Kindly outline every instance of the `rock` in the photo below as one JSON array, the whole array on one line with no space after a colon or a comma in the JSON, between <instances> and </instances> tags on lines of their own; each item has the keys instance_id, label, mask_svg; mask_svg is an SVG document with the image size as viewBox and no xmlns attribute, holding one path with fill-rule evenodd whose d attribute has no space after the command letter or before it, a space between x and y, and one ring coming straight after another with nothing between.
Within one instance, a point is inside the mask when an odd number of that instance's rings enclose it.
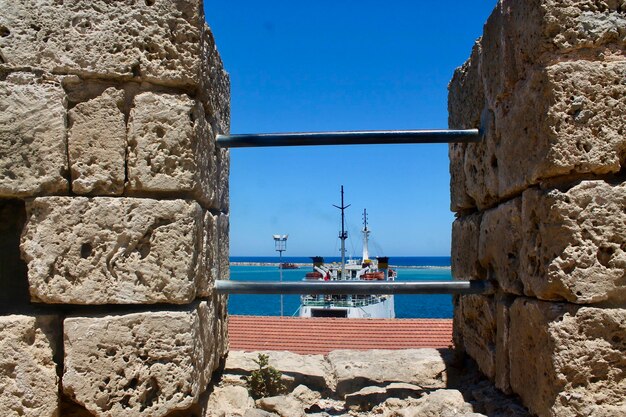
<instances>
[{"instance_id":1,"label":"rock","mask_svg":"<svg viewBox=\"0 0 626 417\"><path fill-rule=\"evenodd\" d=\"M228 74L224 69L223 64L217 49L214 38L208 26L204 23L202 31L201 53L202 59L200 82L200 86L197 90L198 97L205 104L207 114L211 123L212 130L217 134L228 134L230 131L230 79ZM227 149L223 149L226 156L229 153Z\"/></svg>"},{"instance_id":2,"label":"rock","mask_svg":"<svg viewBox=\"0 0 626 417\"><path fill-rule=\"evenodd\" d=\"M177 311L146 312L114 316L94 317L71 317L64 320L64 357L63 392L97 417L116 415L161 417L178 410L185 410L195 404L210 379L213 367L211 361L214 342L207 330L215 319L213 307L204 301Z\"/></svg>"},{"instance_id":3,"label":"rock","mask_svg":"<svg viewBox=\"0 0 626 417\"><path fill-rule=\"evenodd\" d=\"M553 1L519 2L506 0L499 3L485 25L484 34L466 64L457 70L449 86L449 125L458 128L475 127L477 115L482 113L481 125L485 131L484 140L479 143L450 146L451 196L453 210L458 212L476 207L481 211L517 195L527 188L547 179L573 174L599 174L616 173L623 169L626 141L623 131L626 126L622 116L626 110L626 86L623 82L626 62L618 57L626 42L623 27L626 19L615 1L589 6L584 0L566 3Z\"/></svg>"},{"instance_id":4,"label":"rock","mask_svg":"<svg viewBox=\"0 0 626 417\"><path fill-rule=\"evenodd\" d=\"M623 277L626 263L626 183L614 185L603 181L584 181L567 191L551 190L529 190L524 193L523 200L524 247L522 251L523 267L521 274L526 294L545 300L565 300L576 303L590 303L607 302L626 303L626 282Z\"/></svg>"},{"instance_id":5,"label":"rock","mask_svg":"<svg viewBox=\"0 0 626 417\"><path fill-rule=\"evenodd\" d=\"M285 351L267 351L253 352L231 351L228 355L225 367L225 373L244 375L248 375L254 370L258 369L258 365L253 361L258 358L258 354L261 353L269 356L269 365L281 372L285 376L293 378L293 386L304 385L310 388L325 392L332 388L333 382L329 380L331 371L329 364L325 361L323 355L300 355Z\"/></svg>"},{"instance_id":6,"label":"rock","mask_svg":"<svg viewBox=\"0 0 626 417\"><path fill-rule=\"evenodd\" d=\"M494 378L495 386L503 392L507 394L511 394L510 381L510 369L509 358L510 344L516 342L510 338L510 309L515 297L510 296L500 293L495 296L496 326L495 355L495 374Z\"/></svg>"},{"instance_id":7,"label":"rock","mask_svg":"<svg viewBox=\"0 0 626 417\"><path fill-rule=\"evenodd\" d=\"M621 171L621 157L626 150L626 140L622 132L626 126L622 116L626 110L626 86L622 82L626 68L626 62L592 62L581 60L555 64L535 73L524 83L520 83L511 93L509 99L499 104L495 110L497 123L496 134L500 139L497 155L500 181L498 195L503 197L517 193L545 179L572 174L607 174Z\"/></svg>"},{"instance_id":8,"label":"rock","mask_svg":"<svg viewBox=\"0 0 626 417\"><path fill-rule=\"evenodd\" d=\"M463 66L456 69L448 87L449 91L448 100L448 124L450 129L463 129L480 128L481 114L485 100L483 90L482 79L478 70L478 62L482 53L480 43L476 42L472 50L471 56ZM475 207L475 201L467 194L466 185L465 168L464 170L466 144L449 144L450 174L450 184L451 210L456 212Z\"/></svg>"},{"instance_id":9,"label":"rock","mask_svg":"<svg viewBox=\"0 0 626 417\"><path fill-rule=\"evenodd\" d=\"M244 413L243 417L278 417L278 414L273 413L258 409L253 408L248 410Z\"/></svg>"},{"instance_id":10,"label":"rock","mask_svg":"<svg viewBox=\"0 0 626 417\"><path fill-rule=\"evenodd\" d=\"M610 416L623 415L626 410L626 388L623 383L624 370L626 366L626 309L616 308L607 309L579 306L563 303L552 303L525 298L517 298L510 309L510 378L512 390L519 395L530 411L539 415L581 415Z\"/></svg>"},{"instance_id":11,"label":"rock","mask_svg":"<svg viewBox=\"0 0 626 417\"><path fill-rule=\"evenodd\" d=\"M466 397L471 396L470 402L472 403L475 411L480 411L489 416L508 417L532 417L528 410L519 404L519 398L507 396L497 389L488 381L483 381L478 384L464 387Z\"/></svg>"},{"instance_id":12,"label":"rock","mask_svg":"<svg viewBox=\"0 0 626 417\"><path fill-rule=\"evenodd\" d=\"M218 180L217 193L219 202L218 206L221 211L225 213L229 211L229 185L230 163L230 154L228 149L219 149L217 153L218 174Z\"/></svg>"},{"instance_id":13,"label":"rock","mask_svg":"<svg viewBox=\"0 0 626 417\"><path fill-rule=\"evenodd\" d=\"M13 73L0 82L0 155L0 197L16 197L23 198L46 194L60 194L69 192L69 186L66 176L68 169L65 117L65 95L61 86L57 82L25 73ZM2 10L12 9L12 5L5 5ZM2 43L5 38L0 37Z\"/></svg>"},{"instance_id":14,"label":"rock","mask_svg":"<svg viewBox=\"0 0 626 417\"><path fill-rule=\"evenodd\" d=\"M87 0L79 0L61 3L51 0L36 3L20 0L0 3L0 8L5 11L0 18L0 25L6 34L0 40L4 65L15 68L24 67L38 68L57 73L77 74L83 77L146 81L157 84L188 88L199 88L202 73L213 69L217 62L207 62L201 52L204 39L203 32L207 32L201 0L170 1L152 1L125 3L105 3L99 5Z\"/></svg>"},{"instance_id":15,"label":"rock","mask_svg":"<svg viewBox=\"0 0 626 417\"><path fill-rule=\"evenodd\" d=\"M340 350L332 351L326 356L336 378L336 393L341 398L347 394L355 392L367 386L376 385L384 385L394 382L404 382L431 389L445 387L447 380L447 363L452 360L452 352L447 350L425 349L413 349L409 350L376 350L362 351Z\"/></svg>"},{"instance_id":16,"label":"rock","mask_svg":"<svg viewBox=\"0 0 626 417\"><path fill-rule=\"evenodd\" d=\"M418 398L423 394L424 390L420 387L412 384L402 383L392 383L382 387L374 386L366 387L354 393L346 394L345 401L346 406L354 410L369 411L375 406L385 401L389 398L405 399L410 397L414 398Z\"/></svg>"},{"instance_id":17,"label":"rock","mask_svg":"<svg viewBox=\"0 0 626 417\"><path fill-rule=\"evenodd\" d=\"M581 57L593 60L601 50L607 55L618 54L626 45L626 37L623 29L626 24L626 19L619 1L593 2L578 0L564 2L557 0L545 0L529 2L521 2L513 0L504 0L497 5L485 26L481 44L484 52L481 64L488 100L491 104L510 94L510 88L515 82L529 78L528 74L539 65L556 61Z\"/></svg>"},{"instance_id":18,"label":"rock","mask_svg":"<svg viewBox=\"0 0 626 417\"><path fill-rule=\"evenodd\" d=\"M247 416L249 410L254 408L255 402L249 395L247 389L241 386L228 386L218 387L210 394L207 406L207 413L202 417L216 417L239 416Z\"/></svg>"},{"instance_id":19,"label":"rock","mask_svg":"<svg viewBox=\"0 0 626 417\"><path fill-rule=\"evenodd\" d=\"M108 195L121 195L124 189L125 173L126 141L126 127L123 112L119 109L123 106L124 92L110 87L101 95L88 101L78 104L68 112L69 125L68 138L68 149L70 169L72 178L72 191L77 194Z\"/></svg>"},{"instance_id":20,"label":"rock","mask_svg":"<svg viewBox=\"0 0 626 417\"><path fill-rule=\"evenodd\" d=\"M219 279L226 280L230 279L230 266L229 249L230 245L229 240L229 234L230 226L228 214L223 213L218 216L217 221L218 249L218 269Z\"/></svg>"},{"instance_id":21,"label":"rock","mask_svg":"<svg viewBox=\"0 0 626 417\"><path fill-rule=\"evenodd\" d=\"M480 233L478 249L478 258L482 269L486 271L487 279L497 281L499 289L510 294L523 295L523 285L519 276L521 247L523 244L521 211L522 207L522 198L516 198L484 212L480 226ZM467 250L472 250L466 246Z\"/></svg>"},{"instance_id":22,"label":"rock","mask_svg":"<svg viewBox=\"0 0 626 417\"><path fill-rule=\"evenodd\" d=\"M311 406L316 403L321 398L321 394L318 392L310 389L304 385L298 385L289 395L302 403L302 404L305 409Z\"/></svg>"},{"instance_id":23,"label":"rock","mask_svg":"<svg viewBox=\"0 0 626 417\"><path fill-rule=\"evenodd\" d=\"M206 208L215 208L217 204L217 159L213 134L205 119L204 110L200 102L191 99L185 95L175 95L146 92L135 96L128 123L128 191L132 193L164 193L177 196L186 195L195 199Z\"/></svg>"},{"instance_id":24,"label":"rock","mask_svg":"<svg viewBox=\"0 0 626 417\"><path fill-rule=\"evenodd\" d=\"M478 253L482 214L478 213L460 217L455 220L452 225L452 239L451 268L452 274L455 279L463 280L484 279L485 273L478 259Z\"/></svg>"},{"instance_id":25,"label":"rock","mask_svg":"<svg viewBox=\"0 0 626 417\"><path fill-rule=\"evenodd\" d=\"M198 286L198 296L205 297L210 296L213 291L214 280L219 279L218 249L219 245L218 238L218 223L217 216L213 215L209 210L204 211L203 248L202 252L203 264L203 270L199 277Z\"/></svg>"},{"instance_id":26,"label":"rock","mask_svg":"<svg viewBox=\"0 0 626 417\"><path fill-rule=\"evenodd\" d=\"M471 405L465 402L463 396L459 391L452 389L438 389L417 399L401 400L391 399L373 409L373 415L381 415L385 417L468 417L474 415Z\"/></svg>"},{"instance_id":27,"label":"rock","mask_svg":"<svg viewBox=\"0 0 626 417\"><path fill-rule=\"evenodd\" d=\"M55 318L51 316L35 316L12 315L0 317L0 415L7 416L48 417L56 417L58 413L58 395L56 365L53 359L58 335L54 331Z\"/></svg>"},{"instance_id":28,"label":"rock","mask_svg":"<svg viewBox=\"0 0 626 417\"><path fill-rule=\"evenodd\" d=\"M197 203L181 200L159 200L101 197L43 197L27 203L28 221L22 236L21 248L23 258L27 261L31 296L38 302L81 304L187 303L194 300L198 259L197 251L201 244L202 212Z\"/></svg>"},{"instance_id":29,"label":"rock","mask_svg":"<svg viewBox=\"0 0 626 417\"><path fill-rule=\"evenodd\" d=\"M262 398L256 401L257 407L269 412L273 412L282 417L305 417L306 415L302 403L293 397L282 395L272 397Z\"/></svg>"},{"instance_id":30,"label":"rock","mask_svg":"<svg viewBox=\"0 0 626 417\"><path fill-rule=\"evenodd\" d=\"M457 347L462 347L477 363L481 371L492 380L495 376L496 340L497 327L496 329L496 306L493 297L472 294L459 296L459 303L455 310L454 317L454 324L455 340Z\"/></svg>"}]
</instances>

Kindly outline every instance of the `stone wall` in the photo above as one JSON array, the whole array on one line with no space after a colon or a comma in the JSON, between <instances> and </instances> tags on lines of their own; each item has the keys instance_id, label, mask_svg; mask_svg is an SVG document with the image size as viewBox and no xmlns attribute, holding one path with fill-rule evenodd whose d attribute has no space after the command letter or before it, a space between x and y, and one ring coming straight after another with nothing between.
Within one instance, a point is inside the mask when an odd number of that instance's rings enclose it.
<instances>
[{"instance_id":1,"label":"stone wall","mask_svg":"<svg viewBox=\"0 0 626 417\"><path fill-rule=\"evenodd\" d=\"M500 0L485 26L483 36L477 41L468 61L456 71L449 87L449 128L472 128L482 126L486 133L482 143L450 145L451 209L458 215L453 226L453 274L456 279L493 280L499 285L496 294L463 296L455 298L455 340L458 347L475 359L481 369L502 391L519 395L526 406L539 416L626 416L626 2L615 0L534 0L530 1Z\"/></svg>"},{"instance_id":2,"label":"stone wall","mask_svg":"<svg viewBox=\"0 0 626 417\"><path fill-rule=\"evenodd\" d=\"M216 149L215 135L229 130L229 80L204 17L202 0L152 0L107 2L80 0L0 1L0 416L199 416L208 383L228 349L225 300L213 292L213 280L228 276L228 151Z\"/></svg>"}]
</instances>

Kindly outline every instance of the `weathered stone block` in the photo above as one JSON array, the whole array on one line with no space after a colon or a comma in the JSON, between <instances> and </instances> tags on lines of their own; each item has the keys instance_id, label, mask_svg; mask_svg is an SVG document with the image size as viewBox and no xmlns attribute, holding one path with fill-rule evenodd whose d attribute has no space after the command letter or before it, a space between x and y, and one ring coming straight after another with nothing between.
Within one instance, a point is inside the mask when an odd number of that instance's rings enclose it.
<instances>
[{"instance_id":1,"label":"weathered stone block","mask_svg":"<svg viewBox=\"0 0 626 417\"><path fill-rule=\"evenodd\" d=\"M97 3L86 0L76 0L60 2L49 0L34 3L30 1L3 1L0 6L3 11L0 19L3 35L0 39L0 51L5 66L41 68L52 72L77 74L86 77L136 79L155 83L185 87L198 87L202 63L201 46L204 23L202 0L192 0Z\"/></svg>"},{"instance_id":2,"label":"weathered stone block","mask_svg":"<svg viewBox=\"0 0 626 417\"><path fill-rule=\"evenodd\" d=\"M482 279L486 276L478 260L480 229L482 214L478 213L457 218L452 225L451 271L454 278L463 280L472 279Z\"/></svg>"},{"instance_id":3,"label":"weathered stone block","mask_svg":"<svg viewBox=\"0 0 626 417\"><path fill-rule=\"evenodd\" d=\"M480 233L478 255L479 262L486 273L488 279L497 281L501 289L506 292L523 295L523 286L519 275L521 247L523 243L521 211L523 198L519 197L502 204L495 208L484 212L480 226Z\"/></svg>"},{"instance_id":4,"label":"weathered stone block","mask_svg":"<svg viewBox=\"0 0 626 417\"><path fill-rule=\"evenodd\" d=\"M202 37L203 41L201 45L202 63L200 81L201 84L198 90L199 98L206 106L206 110L213 129L216 134L228 134L230 131L230 79L228 74L224 69L214 38L208 26L204 23L202 33Z\"/></svg>"},{"instance_id":5,"label":"weathered stone block","mask_svg":"<svg viewBox=\"0 0 626 417\"><path fill-rule=\"evenodd\" d=\"M510 94L511 88L517 81L526 79L529 72L539 67L563 60L584 59L594 60L612 56L620 56L626 44L626 14L620 1L600 1L578 0L569 1L553 0L536 0L528 1L504 0L499 2L486 24L481 42L484 53L481 64L489 103L493 104Z\"/></svg>"},{"instance_id":6,"label":"weathered stone block","mask_svg":"<svg viewBox=\"0 0 626 417\"><path fill-rule=\"evenodd\" d=\"M495 376L496 340L497 325L496 314L496 304L493 298L479 295L464 295L459 297L458 304L455 309L454 322L454 337L456 345L460 342L464 351L468 353L477 363L481 371L492 380Z\"/></svg>"},{"instance_id":7,"label":"weathered stone block","mask_svg":"<svg viewBox=\"0 0 626 417\"><path fill-rule=\"evenodd\" d=\"M552 190L546 191L534 189L527 190L523 196L522 222L524 229L521 276L526 294L547 300L565 300L577 303L594 303L606 301L620 303L626 300L626 183L614 185L603 181L584 181L567 191Z\"/></svg>"},{"instance_id":8,"label":"weathered stone block","mask_svg":"<svg viewBox=\"0 0 626 417\"><path fill-rule=\"evenodd\" d=\"M520 297L511 306L510 346L511 384L513 391L519 394L526 406L539 416L612 416L623 415L626 411L626 387L623 382L626 369L626 309L603 309L577 306L570 304L544 302Z\"/></svg>"},{"instance_id":9,"label":"weathered stone block","mask_svg":"<svg viewBox=\"0 0 626 417\"><path fill-rule=\"evenodd\" d=\"M324 392L334 389L334 381L330 380L329 376L332 372L330 365L325 359L323 355L301 355L286 351L266 351L252 352L234 351L229 353L228 357L225 364L225 373L246 376L258 369L258 364L254 361L258 359L258 354L263 353L269 357L269 364L286 376L293 380L291 389L302 384L312 389Z\"/></svg>"},{"instance_id":10,"label":"weathered stone block","mask_svg":"<svg viewBox=\"0 0 626 417\"><path fill-rule=\"evenodd\" d=\"M52 326L55 320L52 316L33 316L11 315L0 317L0 412L1 416L54 417L58 416L58 378L56 372L56 365L53 359L56 343L54 332Z\"/></svg>"},{"instance_id":11,"label":"weathered stone block","mask_svg":"<svg viewBox=\"0 0 626 417\"><path fill-rule=\"evenodd\" d=\"M203 105L184 95L174 95L145 92L135 97L128 124L128 190L137 193L166 193L177 196L184 195L192 197L206 207L217 207L217 159L213 134L205 119Z\"/></svg>"},{"instance_id":12,"label":"weathered stone block","mask_svg":"<svg viewBox=\"0 0 626 417\"><path fill-rule=\"evenodd\" d=\"M516 342L510 338L510 309L515 297L501 294L495 295L496 305L496 335L495 376L495 386L507 394L511 394L510 379L510 367L509 360L510 344Z\"/></svg>"},{"instance_id":13,"label":"weathered stone block","mask_svg":"<svg viewBox=\"0 0 626 417\"><path fill-rule=\"evenodd\" d=\"M28 221L22 236L21 250L23 258L27 261L31 296L34 301L52 303L89 304L188 303L195 298L202 233L202 211L197 203L183 200L168 200L162 201L146 199L102 197L43 197L27 203Z\"/></svg>"},{"instance_id":14,"label":"weathered stone block","mask_svg":"<svg viewBox=\"0 0 626 417\"><path fill-rule=\"evenodd\" d=\"M126 126L122 110L124 98L124 92L110 87L99 96L86 102L80 103L68 112L68 116L70 128L68 134L68 148L70 169L72 178L72 191L77 194L110 195L121 195L124 190L126 146Z\"/></svg>"},{"instance_id":15,"label":"weathered stone block","mask_svg":"<svg viewBox=\"0 0 626 417\"><path fill-rule=\"evenodd\" d=\"M626 112L626 61L606 62L572 61L555 64L535 73L513 91L511 98L496 108L496 130L500 141L495 154L499 162L499 172L500 178L498 195L502 197L516 193L544 179L563 175L588 173L601 174L619 172L626 157L626 121L623 116Z\"/></svg>"},{"instance_id":16,"label":"weathered stone block","mask_svg":"<svg viewBox=\"0 0 626 417\"><path fill-rule=\"evenodd\" d=\"M230 279L230 271L229 248L229 231L230 227L229 222L229 215L222 213L217 218L218 222L217 226L218 238L218 271L220 279Z\"/></svg>"},{"instance_id":17,"label":"weathered stone block","mask_svg":"<svg viewBox=\"0 0 626 417\"><path fill-rule=\"evenodd\" d=\"M203 225L203 249L201 255L203 259L204 268L198 282L198 295L202 297L206 297L211 295L214 281L219 278L218 257L219 249L217 225L218 223L217 216L208 211L205 211Z\"/></svg>"},{"instance_id":18,"label":"weathered stone block","mask_svg":"<svg viewBox=\"0 0 626 417\"><path fill-rule=\"evenodd\" d=\"M218 168L218 189L217 191L219 202L218 206L221 211L227 213L229 212L229 196L230 198L229 189L230 159L230 151L227 149L219 149L217 154Z\"/></svg>"},{"instance_id":19,"label":"weathered stone block","mask_svg":"<svg viewBox=\"0 0 626 417\"><path fill-rule=\"evenodd\" d=\"M418 349L389 351L376 350L362 351L357 354L353 351L347 350L334 350L327 355L327 360L333 369L336 380L336 393L340 396L357 391L367 386L376 385L380 386L393 382L405 382L429 389L444 388L447 384L448 375L447 371L449 363L452 359L452 351L431 349Z\"/></svg>"},{"instance_id":20,"label":"weathered stone block","mask_svg":"<svg viewBox=\"0 0 626 417\"><path fill-rule=\"evenodd\" d=\"M37 195L67 193L69 188L66 176L68 165L66 147L65 114L65 95L60 85L56 82L24 73L13 73L0 83L0 197L28 197ZM1 10L12 9L6 4Z\"/></svg>"},{"instance_id":21,"label":"weathered stone block","mask_svg":"<svg viewBox=\"0 0 626 417\"><path fill-rule=\"evenodd\" d=\"M98 417L117 415L161 417L178 410L185 410L195 404L211 377L213 341L208 331L215 316L211 306L203 302L180 311L145 312L124 315L88 318L82 317L67 318L64 322L64 346L65 358L63 380L64 393Z\"/></svg>"},{"instance_id":22,"label":"weathered stone block","mask_svg":"<svg viewBox=\"0 0 626 417\"><path fill-rule=\"evenodd\" d=\"M448 124L451 129L481 128L481 117L485 103L482 79L479 71L479 67L482 51L478 41L474 46L470 57L461 67L457 68L448 87ZM450 171L451 211L460 211L473 208L476 204L468 189L473 183L467 176L476 176L480 172L470 165L477 163L475 159L472 159L472 155L467 155L467 144L449 144Z\"/></svg>"}]
</instances>

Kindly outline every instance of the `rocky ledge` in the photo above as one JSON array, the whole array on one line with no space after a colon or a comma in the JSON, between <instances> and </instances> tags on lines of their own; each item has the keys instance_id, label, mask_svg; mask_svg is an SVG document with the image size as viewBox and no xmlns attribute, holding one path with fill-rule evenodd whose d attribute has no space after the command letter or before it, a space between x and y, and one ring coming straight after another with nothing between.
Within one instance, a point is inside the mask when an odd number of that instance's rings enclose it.
<instances>
[{"instance_id":1,"label":"rocky ledge","mask_svg":"<svg viewBox=\"0 0 626 417\"><path fill-rule=\"evenodd\" d=\"M487 416L510 417L531 417L529 413L515 398L504 395L479 373L475 364L470 359L459 357L450 349L414 349L410 350L373 350L369 351L337 350L325 355L302 355L281 351L248 352L230 351L219 382L210 394L205 417L296 417L315 416L362 417L369 416L392 417L474 417ZM260 352L269 356L269 364L283 374L282 379L287 389L283 395L254 399L246 387L245 377L258 367L254 361Z\"/></svg>"}]
</instances>

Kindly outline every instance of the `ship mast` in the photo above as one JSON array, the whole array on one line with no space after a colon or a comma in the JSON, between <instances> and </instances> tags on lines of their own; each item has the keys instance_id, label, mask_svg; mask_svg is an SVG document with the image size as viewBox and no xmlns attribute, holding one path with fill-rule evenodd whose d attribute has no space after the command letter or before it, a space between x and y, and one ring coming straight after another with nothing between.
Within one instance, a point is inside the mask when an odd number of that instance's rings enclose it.
<instances>
[{"instance_id":1,"label":"ship mast","mask_svg":"<svg viewBox=\"0 0 626 417\"><path fill-rule=\"evenodd\" d=\"M347 239L348 235L347 231L345 231L345 215L344 210L351 205L344 206L344 195L343 184L341 187L341 206L332 205L341 210L341 231L339 237L341 241L341 279L345 279L345 240Z\"/></svg>"},{"instance_id":2,"label":"ship mast","mask_svg":"<svg viewBox=\"0 0 626 417\"><path fill-rule=\"evenodd\" d=\"M363 213L363 217L364 227L362 231L363 235L363 250L362 261L369 260L368 240L370 232L367 226L367 216L366 209L364 209Z\"/></svg>"}]
</instances>

